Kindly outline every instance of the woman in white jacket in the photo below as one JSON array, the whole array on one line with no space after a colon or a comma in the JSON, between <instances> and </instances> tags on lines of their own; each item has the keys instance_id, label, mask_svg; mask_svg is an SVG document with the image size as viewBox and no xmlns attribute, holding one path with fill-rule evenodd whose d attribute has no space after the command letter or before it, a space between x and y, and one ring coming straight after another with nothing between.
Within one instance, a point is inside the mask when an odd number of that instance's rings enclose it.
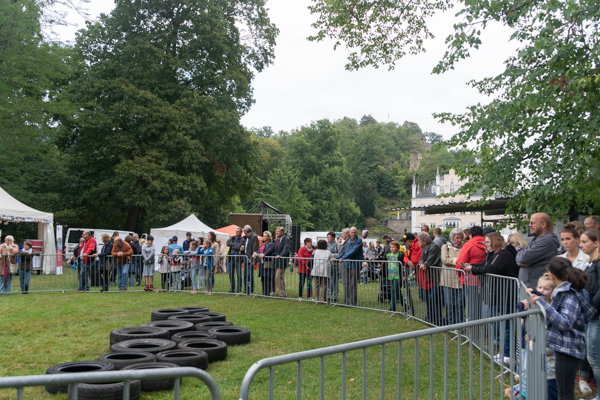
<instances>
[{"instance_id":1,"label":"woman in white jacket","mask_svg":"<svg viewBox=\"0 0 600 400\"><path fill-rule=\"evenodd\" d=\"M323 240L319 240L317 244L317 249L313 254L313 265L311 275L314 279L315 286L314 291L315 300L318 301L324 302L327 291L329 272L329 261L331 257L331 252L327 248L327 241Z\"/></svg>"}]
</instances>

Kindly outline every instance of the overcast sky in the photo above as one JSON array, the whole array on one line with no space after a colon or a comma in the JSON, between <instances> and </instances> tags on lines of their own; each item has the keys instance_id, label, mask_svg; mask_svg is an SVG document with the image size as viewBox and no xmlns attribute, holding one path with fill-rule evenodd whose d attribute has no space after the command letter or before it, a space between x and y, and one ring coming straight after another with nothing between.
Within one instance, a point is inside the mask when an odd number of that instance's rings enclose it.
<instances>
[{"instance_id":1,"label":"overcast sky","mask_svg":"<svg viewBox=\"0 0 600 400\"><path fill-rule=\"evenodd\" d=\"M445 50L445 38L451 32L454 12L434 17L429 24L436 38L426 43L427 53L416 56L408 56L396 64L395 70L390 71L384 66L378 69L366 68L359 71L349 72L344 69L348 52L344 49L333 50L332 41L316 43L305 40L316 31L309 26L317 19L307 10L310 0L268 0L267 5L271 19L280 30L276 48L274 64L256 76L253 86L256 103L242 119L242 124L248 127L270 126L276 131L283 130L288 131L322 118L328 118L334 120L349 117L357 119L369 114L382 123L390 121L401 123L409 121L418 123L423 131L431 131L443 134L447 139L457 130L449 124L439 124L431 114L435 112L462 112L468 105L489 101L466 84L470 79L494 75L502 71L504 60L514 53L515 45L508 42L509 32L501 27L490 27L485 34L482 49L475 51L470 59L459 63L456 70L440 75L432 75L431 71ZM111 0L92 0L89 9L90 18L94 19L102 12L109 13L114 6ZM62 40L74 40L76 27L58 30ZM79 26L83 28L83 19L74 16L70 19Z\"/></svg>"}]
</instances>

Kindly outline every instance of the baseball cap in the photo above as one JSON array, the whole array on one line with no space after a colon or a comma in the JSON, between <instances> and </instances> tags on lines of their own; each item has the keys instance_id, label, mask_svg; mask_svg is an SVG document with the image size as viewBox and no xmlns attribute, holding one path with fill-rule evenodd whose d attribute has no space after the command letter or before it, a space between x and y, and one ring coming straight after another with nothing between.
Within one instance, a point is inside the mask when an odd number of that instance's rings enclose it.
<instances>
[{"instance_id":1,"label":"baseball cap","mask_svg":"<svg viewBox=\"0 0 600 400\"><path fill-rule=\"evenodd\" d=\"M172 239L174 241L178 241L178 237L177 236L173 236Z\"/></svg>"},{"instance_id":2,"label":"baseball cap","mask_svg":"<svg viewBox=\"0 0 600 400\"><path fill-rule=\"evenodd\" d=\"M410 240L414 240L415 238L415 236L411 233L406 233L400 241L400 242L404 242L403 243Z\"/></svg>"},{"instance_id":3,"label":"baseball cap","mask_svg":"<svg viewBox=\"0 0 600 400\"><path fill-rule=\"evenodd\" d=\"M192 236L192 233L191 232L187 232L186 235L187 236Z\"/></svg>"}]
</instances>

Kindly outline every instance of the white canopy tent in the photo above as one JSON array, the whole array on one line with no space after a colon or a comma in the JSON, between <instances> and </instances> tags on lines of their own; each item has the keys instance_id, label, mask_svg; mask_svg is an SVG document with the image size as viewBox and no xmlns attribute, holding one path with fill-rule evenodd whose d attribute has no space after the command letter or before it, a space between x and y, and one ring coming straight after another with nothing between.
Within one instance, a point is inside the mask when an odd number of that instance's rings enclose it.
<instances>
[{"instance_id":1,"label":"white canopy tent","mask_svg":"<svg viewBox=\"0 0 600 400\"><path fill-rule=\"evenodd\" d=\"M17 223L22 222L38 222L38 239L43 240L43 254L56 254L56 247L53 226L53 214L36 210L22 203L13 197L0 187L0 220L6 223L15 222ZM56 272L56 257L44 257L44 261L42 266L44 274L52 274Z\"/></svg>"},{"instance_id":2,"label":"white canopy tent","mask_svg":"<svg viewBox=\"0 0 600 400\"><path fill-rule=\"evenodd\" d=\"M150 234L155 237L156 246L159 246L163 241L157 239L157 237L161 237L168 239L163 242L165 243L170 238L177 235L179 245L185 238L187 232L191 232L194 238L200 237L207 238L210 231L215 232L217 239L223 241L224 244L229 239L228 235L217 231L211 228L198 219L193 213L183 220L171 226L163 228L152 228Z\"/></svg>"}]
</instances>

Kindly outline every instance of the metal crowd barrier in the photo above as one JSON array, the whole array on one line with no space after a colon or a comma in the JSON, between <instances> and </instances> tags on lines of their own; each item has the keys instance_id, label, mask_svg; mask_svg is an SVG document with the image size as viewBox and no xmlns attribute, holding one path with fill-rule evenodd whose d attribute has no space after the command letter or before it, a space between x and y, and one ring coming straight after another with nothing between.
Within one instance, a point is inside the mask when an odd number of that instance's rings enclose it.
<instances>
[{"instance_id":1,"label":"metal crowd barrier","mask_svg":"<svg viewBox=\"0 0 600 400\"><path fill-rule=\"evenodd\" d=\"M461 342L463 335L477 329L491 333L495 324L505 325L510 322L517 325L525 324L528 345L521 351L521 357L528 358L526 387L529 398L546 399L546 379L545 366L541 356L545 353L545 340L546 330L542 311L538 309L523 312L428 329L267 358L257 362L247 371L240 389L240 400L250 400L252 383L262 370L268 369L268 377L264 374L260 375L261 382L268 382L268 399L291 397L295 389L297 400L302 399L302 390L310 387L313 399L318 390L320 398L367 398L367 392L370 399L378 390L381 399L398 398L449 398L449 393L454 398L501 398L504 390L517 384L516 373L509 370L509 376L505 377L499 364L490 360L483 350L484 346L480 337L479 352L471 340L468 351L464 351ZM444 350L444 363L434 358L435 347L442 345ZM457 332L458 342L449 340L449 332ZM257 389L252 391L255 397L267 397ZM443 382L443 389L436 389L434 382ZM295 372L293 367L285 367L291 363L297 363ZM260 385L260 389L266 390L266 385ZM453 363L449 361L454 354ZM437 334L444 334L443 338Z\"/></svg>"},{"instance_id":2,"label":"metal crowd barrier","mask_svg":"<svg viewBox=\"0 0 600 400\"><path fill-rule=\"evenodd\" d=\"M130 386L130 381L135 380L150 380L174 378L174 400L180 399L180 391L181 379L184 377L194 377L199 379L206 384L210 392L211 400L220 400L221 396L218 386L213 378L206 372L198 368L186 367L140 370L126 370L99 372L84 372L64 374L22 376L0 378L0 388L4 389L9 388L15 388L17 391L17 400L23 400L24 387L30 387L50 385L63 385L67 384L69 387L69 400L78 400L78 383L103 383L124 382L124 387L123 400L129 400Z\"/></svg>"}]
</instances>

